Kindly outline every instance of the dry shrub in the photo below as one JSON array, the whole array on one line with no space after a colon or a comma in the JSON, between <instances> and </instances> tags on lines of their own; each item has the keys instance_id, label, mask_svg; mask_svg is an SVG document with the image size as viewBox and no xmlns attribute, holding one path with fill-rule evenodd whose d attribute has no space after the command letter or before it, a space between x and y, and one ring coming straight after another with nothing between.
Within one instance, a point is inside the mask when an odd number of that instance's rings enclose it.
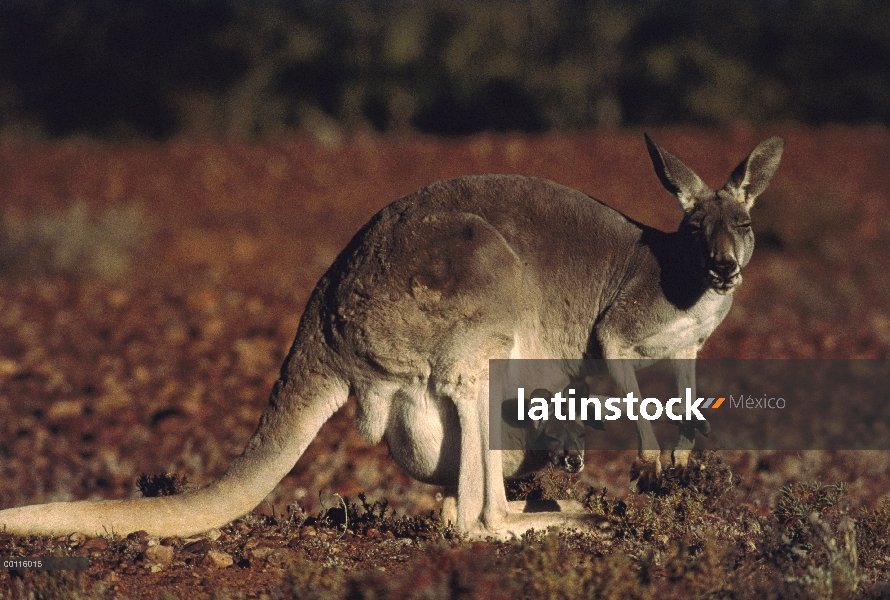
<instances>
[{"instance_id":1,"label":"dry shrub","mask_svg":"<svg viewBox=\"0 0 890 600\"><path fill-rule=\"evenodd\" d=\"M189 489L189 483L186 476L167 473L155 475L141 474L136 481L136 485L138 489L144 497L151 497L170 496L182 493Z\"/></svg>"},{"instance_id":2,"label":"dry shrub","mask_svg":"<svg viewBox=\"0 0 890 600\"><path fill-rule=\"evenodd\" d=\"M856 521L857 531L857 542L860 564L865 570L884 569L890 564L890 497L884 497L875 509L862 508Z\"/></svg>"},{"instance_id":3,"label":"dry shrub","mask_svg":"<svg viewBox=\"0 0 890 600\"><path fill-rule=\"evenodd\" d=\"M437 538L445 533L452 534L452 529L446 526L432 514L425 516L398 516L395 510L389 508L389 501L385 499L369 502L364 493L358 493L359 504L354 503L347 498L343 499L342 505L327 510L321 520L310 517L304 522L310 526L318 522L329 527L342 527L358 535L367 535L370 530L375 530L379 534L390 534L393 538L430 539Z\"/></svg>"},{"instance_id":4,"label":"dry shrub","mask_svg":"<svg viewBox=\"0 0 890 600\"><path fill-rule=\"evenodd\" d=\"M825 485L814 482L800 482L785 487L779 500L770 515L762 519L763 535L756 541L761 553L754 562L749 561L735 573L728 587L732 591L726 597L739 598L755 597L776 598L855 598L864 597L859 588L858 558L855 523L841 510L840 501L847 490L844 483Z\"/></svg>"},{"instance_id":5,"label":"dry shrub","mask_svg":"<svg viewBox=\"0 0 890 600\"><path fill-rule=\"evenodd\" d=\"M584 500L585 492L579 484L580 475L572 474L548 465L545 469L536 473L529 474L520 478L504 481L508 500L525 500L529 501L550 500Z\"/></svg>"},{"instance_id":6,"label":"dry shrub","mask_svg":"<svg viewBox=\"0 0 890 600\"><path fill-rule=\"evenodd\" d=\"M148 224L142 206L134 203L108 209L96 218L91 218L87 204L75 201L67 210L54 214L43 214L29 220L7 211L0 222L0 274L25 277L42 276L61 276L75 278L113 280L121 278L129 272L135 254L148 234Z\"/></svg>"},{"instance_id":7,"label":"dry shrub","mask_svg":"<svg viewBox=\"0 0 890 600\"><path fill-rule=\"evenodd\" d=\"M451 546L443 542L427 546L422 553L396 573L370 572L354 575L349 583L349 599L477 597L484 598L604 598L651 598L656 597L645 587L641 587L630 560L622 554L603 556L584 554L573 547L570 537L564 535L532 533L525 536L521 542L498 544L477 543Z\"/></svg>"}]
</instances>

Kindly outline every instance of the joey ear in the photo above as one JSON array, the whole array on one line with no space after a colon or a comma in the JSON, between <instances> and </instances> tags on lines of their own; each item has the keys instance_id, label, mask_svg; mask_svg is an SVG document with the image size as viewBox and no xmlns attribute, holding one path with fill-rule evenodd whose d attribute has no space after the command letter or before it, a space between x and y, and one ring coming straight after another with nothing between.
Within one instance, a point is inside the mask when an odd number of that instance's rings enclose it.
<instances>
[{"instance_id":1,"label":"joey ear","mask_svg":"<svg viewBox=\"0 0 890 600\"><path fill-rule=\"evenodd\" d=\"M764 191L778 167L784 147L784 141L782 137L774 136L760 143L736 168L730 176L724 187L739 203L744 205L746 209L750 209L753 205L755 198Z\"/></svg>"},{"instance_id":2,"label":"joey ear","mask_svg":"<svg viewBox=\"0 0 890 600\"><path fill-rule=\"evenodd\" d=\"M529 418L527 413L521 422L518 418L518 398L503 400L501 407L501 417L504 422L513 427L518 428L539 428L547 423L543 420L536 420ZM533 398L543 398L547 403L549 414L549 401L552 396L551 392L542 388L538 388L525 398L527 412L529 408L529 401Z\"/></svg>"},{"instance_id":3,"label":"joey ear","mask_svg":"<svg viewBox=\"0 0 890 600\"><path fill-rule=\"evenodd\" d=\"M658 177L665 189L677 198L683 210L687 212L692 209L697 198L710 196L711 189L706 185L696 173L671 154L658 146L648 135L644 134L649 154Z\"/></svg>"},{"instance_id":4,"label":"joey ear","mask_svg":"<svg viewBox=\"0 0 890 600\"><path fill-rule=\"evenodd\" d=\"M542 398L549 403L549 402L553 395L549 390L542 388L536 388L528 397L529 399L534 398Z\"/></svg>"},{"instance_id":5,"label":"joey ear","mask_svg":"<svg viewBox=\"0 0 890 600\"><path fill-rule=\"evenodd\" d=\"M503 400L501 410L501 417L504 422L510 426L517 428L526 426L527 421L520 422L518 419L518 398Z\"/></svg>"},{"instance_id":6,"label":"joey ear","mask_svg":"<svg viewBox=\"0 0 890 600\"><path fill-rule=\"evenodd\" d=\"M542 388L536 388L529 396L527 400L529 403L531 399L540 398L544 399L547 409L547 415L548 419L553 415L550 401L553 395L549 390ZM529 426L534 428L538 431L541 431L547 424L549 420L540 419L542 420L531 420Z\"/></svg>"},{"instance_id":7,"label":"joey ear","mask_svg":"<svg viewBox=\"0 0 890 600\"><path fill-rule=\"evenodd\" d=\"M579 398L586 397L589 395L589 385L583 380L571 382L564 388L562 395L566 398L571 397ZM574 392L570 394L570 390L574 390Z\"/></svg>"}]
</instances>

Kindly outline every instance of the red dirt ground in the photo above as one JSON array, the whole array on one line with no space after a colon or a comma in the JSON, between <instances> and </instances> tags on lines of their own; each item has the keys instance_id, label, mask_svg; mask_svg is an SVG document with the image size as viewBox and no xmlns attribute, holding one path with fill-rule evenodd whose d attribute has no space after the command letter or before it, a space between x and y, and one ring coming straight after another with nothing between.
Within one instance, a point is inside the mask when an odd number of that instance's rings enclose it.
<instances>
[{"instance_id":1,"label":"red dirt ground","mask_svg":"<svg viewBox=\"0 0 890 600\"><path fill-rule=\"evenodd\" d=\"M640 131L576 135L482 136L459 140L357 136L332 145L300 138L250 142L178 140L159 145L109 146L90 142L0 143L0 203L7 218L24 222L83 201L95 216L115 206L139 203L146 213L147 236L128 276L116 281L50 276L0 278L0 507L47 501L134 496L138 474L172 472L203 485L222 473L252 433L314 283L358 228L382 206L428 182L464 174L496 172L542 176L584 191L640 221L666 229L677 225L681 212L654 177ZM752 211L758 246L730 315L706 345L702 356L742 358L887 357L890 352L890 245L890 133L883 129L803 129L789 126L763 132L742 127L723 132L655 131L652 136L716 187L758 141L777 132L786 138L786 151L778 175ZM245 597L288 597L296 588L252 547L288 547L282 533L261 533L250 543L251 523L226 529L221 537L189 556L182 540L166 540L177 550L173 563L153 573L143 555L150 542L132 539L129 556L121 544L87 550L98 559L78 586L109 597L208 596L221 589ZM389 459L386 447L365 445L350 425L350 404L327 425L291 473L259 509L259 514L283 516L295 501L310 515L366 491L370 500L386 498L399 514L424 515L437 510L436 488L411 481ZM795 481L847 482L849 506L873 507L888 491L886 453L737 453L722 458L743 480L739 495L753 511L774 505L782 485ZM601 488L629 503L640 501L627 490L631 454L616 452L589 455L581 483ZM390 554L333 537L358 571L399 566L423 549ZM32 574L0 572L0 589L11 598L40 583ZM206 551L215 544L235 555L235 565L223 568L207 566ZM0 534L0 556L32 542ZM57 540L77 551L83 543ZM320 538L337 533L318 527Z\"/></svg>"}]
</instances>

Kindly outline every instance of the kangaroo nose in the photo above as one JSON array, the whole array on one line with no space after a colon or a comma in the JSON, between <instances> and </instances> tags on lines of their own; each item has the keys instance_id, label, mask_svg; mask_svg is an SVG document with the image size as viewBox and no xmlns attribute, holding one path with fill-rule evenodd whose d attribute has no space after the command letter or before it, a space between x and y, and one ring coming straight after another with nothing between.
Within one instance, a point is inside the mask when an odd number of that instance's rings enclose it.
<instances>
[{"instance_id":1,"label":"kangaroo nose","mask_svg":"<svg viewBox=\"0 0 890 600\"><path fill-rule=\"evenodd\" d=\"M720 257L722 258L717 258L714 262L715 269L720 272L726 274L730 274L734 272L737 268L737 263L735 259L730 257Z\"/></svg>"}]
</instances>

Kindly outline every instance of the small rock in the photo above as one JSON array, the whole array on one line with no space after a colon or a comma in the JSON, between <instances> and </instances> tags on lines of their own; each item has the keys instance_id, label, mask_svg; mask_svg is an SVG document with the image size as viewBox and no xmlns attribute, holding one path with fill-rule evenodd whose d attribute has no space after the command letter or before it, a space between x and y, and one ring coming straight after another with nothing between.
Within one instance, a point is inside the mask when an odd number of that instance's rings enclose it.
<instances>
[{"instance_id":1,"label":"small rock","mask_svg":"<svg viewBox=\"0 0 890 600\"><path fill-rule=\"evenodd\" d=\"M260 540L256 538L250 538L245 542L244 546L244 550L250 550L259 546L260 542Z\"/></svg>"},{"instance_id":2,"label":"small rock","mask_svg":"<svg viewBox=\"0 0 890 600\"><path fill-rule=\"evenodd\" d=\"M76 547L81 546L85 543L87 538L85 534L81 533L72 533L68 538L68 542L70 547Z\"/></svg>"},{"instance_id":3,"label":"small rock","mask_svg":"<svg viewBox=\"0 0 890 600\"><path fill-rule=\"evenodd\" d=\"M152 563L154 564L150 564L148 568L151 573L157 573L163 570L165 568L161 565Z\"/></svg>"},{"instance_id":4,"label":"small rock","mask_svg":"<svg viewBox=\"0 0 890 600\"><path fill-rule=\"evenodd\" d=\"M260 546L252 549L251 554L253 557L261 560L266 558L275 550L270 547L264 547Z\"/></svg>"},{"instance_id":5,"label":"small rock","mask_svg":"<svg viewBox=\"0 0 890 600\"><path fill-rule=\"evenodd\" d=\"M209 541L205 539L199 539L195 541L187 544L186 544L183 549L185 552L193 554L202 554L210 550L211 546Z\"/></svg>"},{"instance_id":6,"label":"small rock","mask_svg":"<svg viewBox=\"0 0 890 600\"><path fill-rule=\"evenodd\" d=\"M203 562L204 565L216 568L225 568L231 566L234 562L233 558L230 554L220 551L212 550L207 553Z\"/></svg>"},{"instance_id":7,"label":"small rock","mask_svg":"<svg viewBox=\"0 0 890 600\"><path fill-rule=\"evenodd\" d=\"M79 416L84 412L84 400L56 400L48 409L46 414L48 418L53 420Z\"/></svg>"},{"instance_id":8,"label":"small rock","mask_svg":"<svg viewBox=\"0 0 890 600\"><path fill-rule=\"evenodd\" d=\"M207 538L213 541L217 540L222 536L222 532L218 529L213 528L205 533Z\"/></svg>"},{"instance_id":9,"label":"small rock","mask_svg":"<svg viewBox=\"0 0 890 600\"><path fill-rule=\"evenodd\" d=\"M87 540L83 543L82 548L91 554L98 554L107 549L108 545L107 541L104 538L98 537Z\"/></svg>"},{"instance_id":10,"label":"small rock","mask_svg":"<svg viewBox=\"0 0 890 600\"><path fill-rule=\"evenodd\" d=\"M267 564L275 568L286 568L291 565L297 560L298 556L297 552L289 548L277 548L279 549L272 550L266 557Z\"/></svg>"},{"instance_id":11,"label":"small rock","mask_svg":"<svg viewBox=\"0 0 890 600\"><path fill-rule=\"evenodd\" d=\"M172 546L157 545L149 547L145 552L144 555L147 561L161 565L169 565L172 561L174 553L174 550Z\"/></svg>"},{"instance_id":12,"label":"small rock","mask_svg":"<svg viewBox=\"0 0 890 600\"><path fill-rule=\"evenodd\" d=\"M251 529L248 525L243 522L239 522L233 523L232 527L242 534L250 533Z\"/></svg>"},{"instance_id":13,"label":"small rock","mask_svg":"<svg viewBox=\"0 0 890 600\"><path fill-rule=\"evenodd\" d=\"M0 358L0 376L12 376L17 374L21 370L21 366L17 362L10 359Z\"/></svg>"}]
</instances>

